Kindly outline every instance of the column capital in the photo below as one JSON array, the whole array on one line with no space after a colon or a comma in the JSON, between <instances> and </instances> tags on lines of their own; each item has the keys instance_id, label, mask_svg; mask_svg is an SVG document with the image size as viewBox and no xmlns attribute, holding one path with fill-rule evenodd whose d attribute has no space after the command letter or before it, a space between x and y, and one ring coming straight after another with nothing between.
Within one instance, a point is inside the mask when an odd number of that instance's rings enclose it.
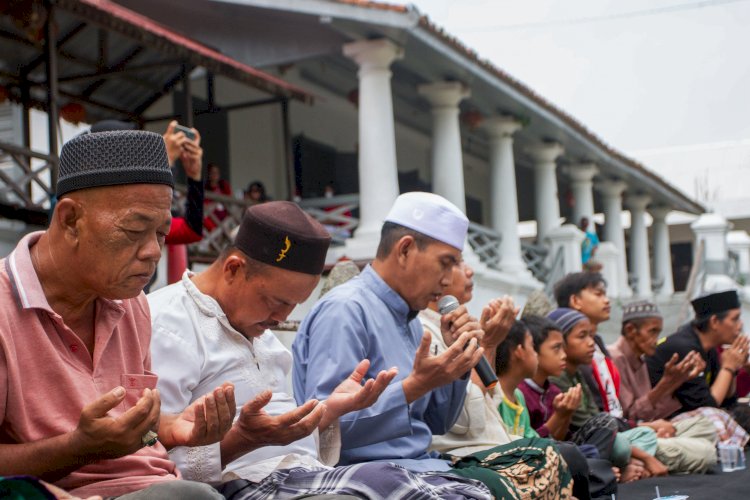
<instances>
[{"instance_id":1,"label":"column capital","mask_svg":"<svg viewBox=\"0 0 750 500\"><path fill-rule=\"evenodd\" d=\"M537 145L532 146L527 149L528 154L538 163L547 163L554 162L564 151L564 147L560 144L556 142L543 142Z\"/></svg>"},{"instance_id":2,"label":"column capital","mask_svg":"<svg viewBox=\"0 0 750 500\"><path fill-rule=\"evenodd\" d=\"M484 120L482 127L487 131L491 138L496 139L506 137L511 137L512 135L523 127L522 123L514 117L506 115L497 115Z\"/></svg>"},{"instance_id":3,"label":"column capital","mask_svg":"<svg viewBox=\"0 0 750 500\"><path fill-rule=\"evenodd\" d=\"M664 221L669 213L673 211L672 207L661 205L657 206L651 207L647 210L655 221Z\"/></svg>"},{"instance_id":4,"label":"column capital","mask_svg":"<svg viewBox=\"0 0 750 500\"><path fill-rule=\"evenodd\" d=\"M704 231L728 231L732 225L722 216L715 213L704 213L695 221L690 226L695 232Z\"/></svg>"},{"instance_id":5,"label":"column capital","mask_svg":"<svg viewBox=\"0 0 750 500\"><path fill-rule=\"evenodd\" d=\"M743 248L750 248L750 236L746 231L738 230L729 231L727 235L727 242L730 248L738 247Z\"/></svg>"},{"instance_id":6,"label":"column capital","mask_svg":"<svg viewBox=\"0 0 750 500\"><path fill-rule=\"evenodd\" d=\"M646 208L651 201L651 196L647 194L627 194L625 201L626 206L632 210L636 210L645 211Z\"/></svg>"},{"instance_id":7,"label":"column capital","mask_svg":"<svg viewBox=\"0 0 750 500\"><path fill-rule=\"evenodd\" d=\"M574 164L563 166L563 171L573 182L590 182L595 175L599 173L599 168L592 162L585 162Z\"/></svg>"},{"instance_id":8,"label":"column capital","mask_svg":"<svg viewBox=\"0 0 750 500\"><path fill-rule=\"evenodd\" d=\"M363 69L388 69L394 60L403 58L404 53L403 48L399 46L387 39L382 38L373 40L359 40L354 42L348 43L343 46L343 54L347 57L353 60Z\"/></svg>"},{"instance_id":9,"label":"column capital","mask_svg":"<svg viewBox=\"0 0 750 500\"><path fill-rule=\"evenodd\" d=\"M621 197L622 195L628 187L628 185L625 181L617 179L605 179L595 183L595 189L601 193L606 197Z\"/></svg>"},{"instance_id":10,"label":"column capital","mask_svg":"<svg viewBox=\"0 0 750 500\"><path fill-rule=\"evenodd\" d=\"M419 85L417 89L419 94L426 98L433 107L457 107L462 100L468 98L471 94L469 88L461 82L453 81L439 81L436 82Z\"/></svg>"}]
</instances>

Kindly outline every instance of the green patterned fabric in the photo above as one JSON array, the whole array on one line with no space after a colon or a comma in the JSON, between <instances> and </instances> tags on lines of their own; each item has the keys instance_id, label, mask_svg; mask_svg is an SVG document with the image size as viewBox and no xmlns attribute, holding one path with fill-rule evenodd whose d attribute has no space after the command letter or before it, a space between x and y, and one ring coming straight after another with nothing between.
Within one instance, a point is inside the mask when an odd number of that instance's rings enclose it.
<instances>
[{"instance_id":1,"label":"green patterned fabric","mask_svg":"<svg viewBox=\"0 0 750 500\"><path fill-rule=\"evenodd\" d=\"M452 462L454 474L468 478L480 480L489 488L496 499L521 500L539 499L548 500L558 499L565 500L572 498L572 477L553 440L541 438L525 438L481 452L462 457L448 457Z\"/></svg>"}]
</instances>

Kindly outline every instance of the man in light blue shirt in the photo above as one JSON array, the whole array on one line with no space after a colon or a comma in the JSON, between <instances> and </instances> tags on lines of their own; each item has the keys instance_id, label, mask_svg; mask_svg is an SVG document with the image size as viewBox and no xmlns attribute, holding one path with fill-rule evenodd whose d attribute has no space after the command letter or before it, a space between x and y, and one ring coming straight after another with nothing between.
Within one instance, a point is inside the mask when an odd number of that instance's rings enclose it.
<instances>
[{"instance_id":1,"label":"man in light blue shirt","mask_svg":"<svg viewBox=\"0 0 750 500\"><path fill-rule=\"evenodd\" d=\"M399 373L374 405L366 409L350 413L340 419L342 438L341 465L381 459L397 463L413 471L444 471L450 469L448 462L427 451L433 434L443 434L453 426L461 410L469 381L468 374L484 354L478 343L484 332L463 306L442 317L441 331L449 348L438 356L430 352L430 333L425 333L417 317L417 312L439 298L452 281L452 270L460 261L468 224L465 214L446 200L432 193L406 193L398 198L384 224L376 258L359 276L335 288L316 304L301 325L293 346L295 364L293 377L295 397L299 403L315 397L323 401L364 357L370 360L372 374L395 366Z\"/></svg>"}]
</instances>

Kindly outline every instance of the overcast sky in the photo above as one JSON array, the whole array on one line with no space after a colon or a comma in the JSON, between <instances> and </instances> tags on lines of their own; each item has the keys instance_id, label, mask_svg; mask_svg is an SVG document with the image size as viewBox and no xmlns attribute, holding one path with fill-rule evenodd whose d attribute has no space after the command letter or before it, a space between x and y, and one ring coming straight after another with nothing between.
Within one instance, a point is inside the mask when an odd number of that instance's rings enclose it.
<instances>
[{"instance_id":1,"label":"overcast sky","mask_svg":"<svg viewBox=\"0 0 750 500\"><path fill-rule=\"evenodd\" d=\"M624 152L646 149L745 139L750 137L750 0L514 0L414 0L418 9L479 53L575 117L606 142Z\"/></svg>"}]
</instances>

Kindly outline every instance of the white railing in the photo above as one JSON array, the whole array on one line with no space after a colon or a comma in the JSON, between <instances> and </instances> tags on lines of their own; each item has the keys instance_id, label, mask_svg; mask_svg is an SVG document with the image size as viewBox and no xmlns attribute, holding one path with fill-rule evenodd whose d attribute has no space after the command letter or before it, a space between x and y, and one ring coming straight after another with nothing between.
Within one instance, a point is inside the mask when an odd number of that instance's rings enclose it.
<instances>
[{"instance_id":1,"label":"white railing","mask_svg":"<svg viewBox=\"0 0 750 500\"><path fill-rule=\"evenodd\" d=\"M522 242L521 246L522 250L522 256L529 270L536 279L541 282L546 282L550 271L550 269L546 264L547 257L550 251L547 246Z\"/></svg>"},{"instance_id":2,"label":"white railing","mask_svg":"<svg viewBox=\"0 0 750 500\"><path fill-rule=\"evenodd\" d=\"M545 282L545 292L553 301L554 304L554 285L565 276L564 248L561 245L557 250L550 263L547 267L547 272L544 279L539 281Z\"/></svg>"},{"instance_id":3,"label":"white railing","mask_svg":"<svg viewBox=\"0 0 750 500\"><path fill-rule=\"evenodd\" d=\"M499 268L501 257L499 250L500 244L502 238L501 234L491 229L476 223L470 221L468 231L468 240L472 248L476 254L485 265L495 269Z\"/></svg>"},{"instance_id":4,"label":"white railing","mask_svg":"<svg viewBox=\"0 0 750 500\"><path fill-rule=\"evenodd\" d=\"M343 244L345 240L351 237L354 230L359 225L359 218L352 216L359 208L359 194L350 194L348 195L340 195L329 198L320 198L304 199L299 202L300 207L317 220L326 228L331 235L333 244Z\"/></svg>"},{"instance_id":5,"label":"white railing","mask_svg":"<svg viewBox=\"0 0 750 500\"><path fill-rule=\"evenodd\" d=\"M0 142L0 202L31 210L48 209L54 194L50 181L55 173L58 162L57 158L46 154L35 152L27 148L5 142Z\"/></svg>"},{"instance_id":6,"label":"white railing","mask_svg":"<svg viewBox=\"0 0 750 500\"><path fill-rule=\"evenodd\" d=\"M212 230L204 229L204 237L202 241L191 245L191 250L194 254L213 257L232 242L235 228L239 225L245 210L251 204L247 201L206 191L205 197L204 216L212 221ZM300 207L317 220L330 232L334 246L342 244L353 234L360 220L355 216L359 208L359 194L333 196L332 198L312 198L299 201ZM544 246L522 243L523 258L534 277L544 283L554 283L564 275L563 253L559 250L553 260L548 262L548 250ZM470 221L467 239L473 250L484 264L498 270L502 256L500 250L501 234L491 229ZM178 187L178 191L183 197L175 202L180 206L184 205L184 187Z\"/></svg>"},{"instance_id":7,"label":"white railing","mask_svg":"<svg viewBox=\"0 0 750 500\"><path fill-rule=\"evenodd\" d=\"M235 227L239 226L245 210L252 204L248 201L210 192L205 192L204 218L209 220L210 229L204 224L203 240L190 246L191 251L198 255L203 255L209 257L215 256L233 241ZM330 232L334 244L342 244L348 238L359 223L359 219L352 215L358 208L359 195L340 195L330 198L319 198L302 200L298 203L303 209L322 224ZM184 205L185 187L178 187L179 196L175 200L178 210Z\"/></svg>"}]
</instances>

